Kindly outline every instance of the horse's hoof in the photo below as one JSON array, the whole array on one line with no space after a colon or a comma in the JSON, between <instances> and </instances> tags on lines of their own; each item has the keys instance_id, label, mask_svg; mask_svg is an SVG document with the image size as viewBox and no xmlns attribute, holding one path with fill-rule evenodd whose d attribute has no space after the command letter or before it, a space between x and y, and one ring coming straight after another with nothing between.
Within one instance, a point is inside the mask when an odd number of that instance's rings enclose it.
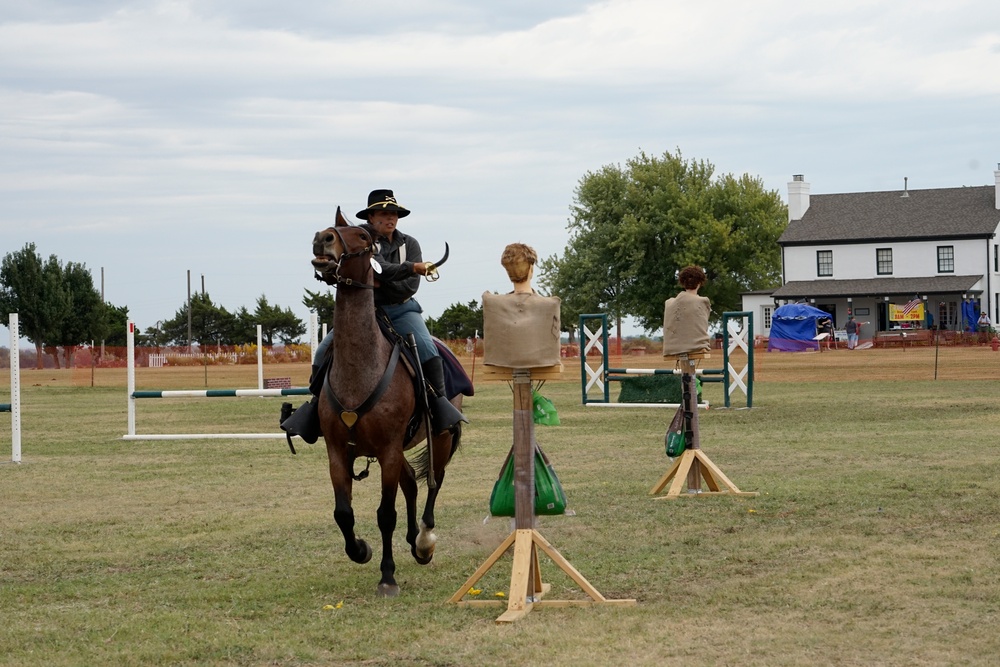
<instances>
[{"instance_id":1,"label":"horse's hoof","mask_svg":"<svg viewBox=\"0 0 1000 667\"><path fill-rule=\"evenodd\" d=\"M372 557L372 549L363 539L357 539L356 543L361 552L355 555L348 551L348 556L355 562L361 564L368 563Z\"/></svg>"},{"instance_id":2,"label":"horse's hoof","mask_svg":"<svg viewBox=\"0 0 1000 667\"><path fill-rule=\"evenodd\" d=\"M378 595L381 597L393 598L399 595L400 589L397 584L380 583L377 588Z\"/></svg>"},{"instance_id":3,"label":"horse's hoof","mask_svg":"<svg viewBox=\"0 0 1000 667\"><path fill-rule=\"evenodd\" d=\"M423 545L423 549L416 546L412 549L412 554L416 562L421 565L426 565L431 562L434 554L435 545L432 541L429 545Z\"/></svg>"},{"instance_id":4,"label":"horse's hoof","mask_svg":"<svg viewBox=\"0 0 1000 667\"><path fill-rule=\"evenodd\" d=\"M418 564L425 565L431 562L434 552L436 544L436 535L421 522L421 529L415 541L413 551L413 556Z\"/></svg>"}]
</instances>

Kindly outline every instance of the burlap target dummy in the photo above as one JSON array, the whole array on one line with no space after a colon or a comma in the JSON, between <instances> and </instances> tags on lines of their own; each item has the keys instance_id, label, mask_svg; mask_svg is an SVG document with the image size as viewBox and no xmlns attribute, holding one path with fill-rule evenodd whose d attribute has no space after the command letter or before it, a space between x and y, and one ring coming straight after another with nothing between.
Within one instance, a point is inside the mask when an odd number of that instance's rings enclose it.
<instances>
[{"instance_id":1,"label":"burlap target dummy","mask_svg":"<svg viewBox=\"0 0 1000 667\"><path fill-rule=\"evenodd\" d=\"M678 296L665 300L663 324L663 356L672 356L710 350L710 340L708 330L711 307L709 298L683 291Z\"/></svg>"},{"instance_id":2,"label":"burlap target dummy","mask_svg":"<svg viewBox=\"0 0 1000 667\"><path fill-rule=\"evenodd\" d=\"M497 294L486 292L483 296L484 336L484 364L512 368L530 368L556 365L560 363L560 298L521 293Z\"/></svg>"}]
</instances>

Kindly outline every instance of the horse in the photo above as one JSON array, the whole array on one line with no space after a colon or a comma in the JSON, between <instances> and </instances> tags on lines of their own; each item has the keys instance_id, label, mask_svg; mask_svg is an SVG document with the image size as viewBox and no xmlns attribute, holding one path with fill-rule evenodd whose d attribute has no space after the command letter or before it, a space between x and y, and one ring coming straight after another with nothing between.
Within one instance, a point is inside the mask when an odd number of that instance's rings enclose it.
<instances>
[{"instance_id":1,"label":"horse","mask_svg":"<svg viewBox=\"0 0 1000 667\"><path fill-rule=\"evenodd\" d=\"M381 578L377 587L378 595L395 598L400 590L396 580L391 540L397 523L396 488L402 489L406 508L406 539L417 564L430 564L436 544L434 506L448 464L460 444L461 427L428 437L428 422L424 419L417 433L407 440L407 426L420 400L405 364L400 358L400 343L391 343L379 329L374 301L374 238L362 227L348 224L338 206L334 226L316 233L313 242L313 264L317 278L336 287L332 350L335 363L329 365L318 407L321 428L326 444L335 500L334 519L344 537L346 555L355 563L367 563L372 557L372 548L355 534L355 516L352 507L352 481L366 476L367 470L354 476L355 459L365 457L369 465L377 460L381 471L381 500L376 514L382 541ZM419 526L417 520L418 479L427 479L427 496ZM453 398L451 403L461 410L462 395ZM409 459L404 453L425 442Z\"/></svg>"}]
</instances>

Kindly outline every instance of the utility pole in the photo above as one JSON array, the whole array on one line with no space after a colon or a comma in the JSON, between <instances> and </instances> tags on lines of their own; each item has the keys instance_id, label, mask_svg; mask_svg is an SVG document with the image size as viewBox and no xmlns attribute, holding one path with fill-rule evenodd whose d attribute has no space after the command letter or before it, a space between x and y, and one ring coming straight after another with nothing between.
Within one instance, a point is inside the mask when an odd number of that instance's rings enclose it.
<instances>
[{"instance_id":1,"label":"utility pole","mask_svg":"<svg viewBox=\"0 0 1000 667\"><path fill-rule=\"evenodd\" d=\"M106 304L105 295L104 267L101 267L101 293L102 307ZM102 337L102 341L100 355L102 359L105 352L105 341Z\"/></svg>"}]
</instances>

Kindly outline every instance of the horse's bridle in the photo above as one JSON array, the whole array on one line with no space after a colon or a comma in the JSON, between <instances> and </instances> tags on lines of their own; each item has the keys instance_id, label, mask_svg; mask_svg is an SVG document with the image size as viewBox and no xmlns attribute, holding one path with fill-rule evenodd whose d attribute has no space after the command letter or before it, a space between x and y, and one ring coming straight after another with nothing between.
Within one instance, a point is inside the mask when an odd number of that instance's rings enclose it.
<instances>
[{"instance_id":1,"label":"horse's bridle","mask_svg":"<svg viewBox=\"0 0 1000 667\"><path fill-rule=\"evenodd\" d=\"M343 249L339 257L329 260L327 265L322 272L316 271L314 277L318 280L339 287L343 286L367 289L374 289L374 281L370 278L373 267L371 261L364 263L361 277L352 277L347 274L347 261L360 257L373 256L375 252L375 246L368 232L360 227L352 226L345 227L331 227L325 230L334 234ZM367 239L367 243L357 250L351 252L342 230L357 230Z\"/></svg>"}]
</instances>

